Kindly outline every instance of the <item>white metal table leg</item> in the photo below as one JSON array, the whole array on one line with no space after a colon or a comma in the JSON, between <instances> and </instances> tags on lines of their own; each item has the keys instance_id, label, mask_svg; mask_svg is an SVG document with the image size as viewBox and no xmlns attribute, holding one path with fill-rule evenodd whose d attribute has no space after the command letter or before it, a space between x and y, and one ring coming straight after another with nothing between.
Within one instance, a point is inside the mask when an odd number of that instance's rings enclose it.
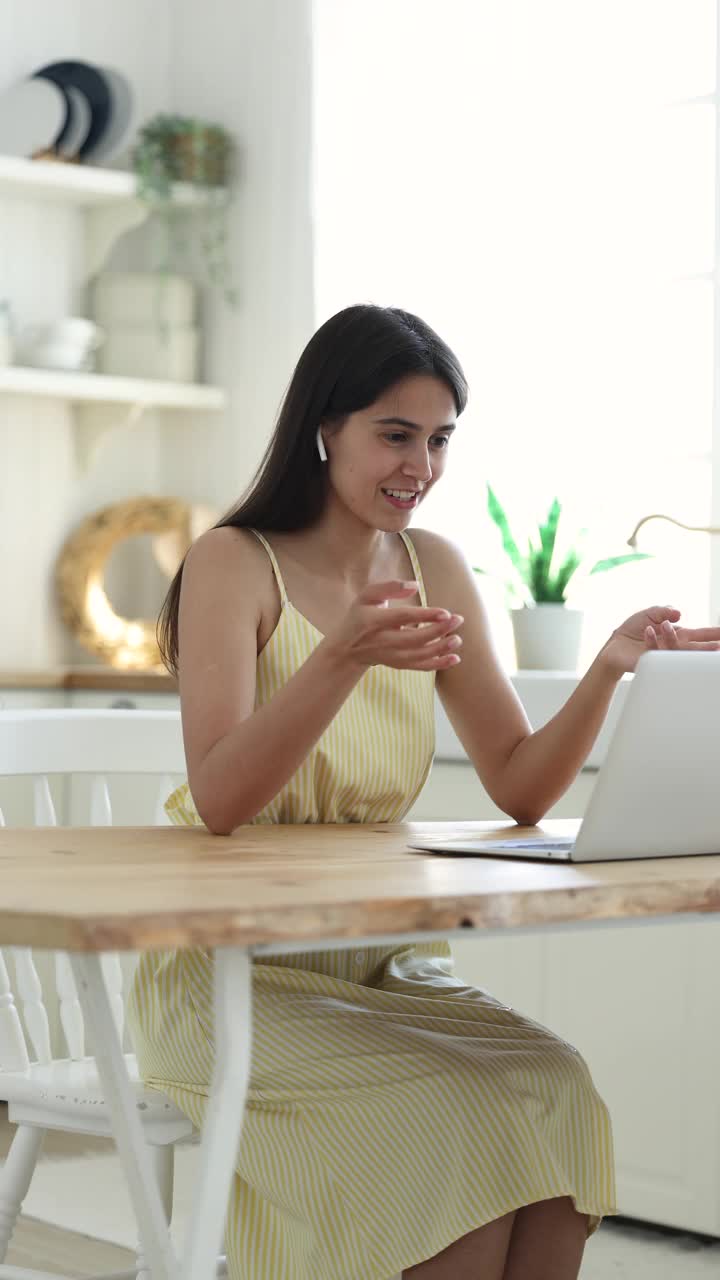
<instances>
[{"instance_id":1,"label":"white metal table leg","mask_svg":"<svg viewBox=\"0 0 720 1280\"><path fill-rule=\"evenodd\" d=\"M251 1039L252 958L246 949L218 948L215 953L215 1062L213 1079L201 1144L197 1191L189 1224L182 1261L182 1280L209 1280L215 1276L217 1258L223 1235L232 1178L235 1166L250 1075Z\"/></svg>"},{"instance_id":2,"label":"white metal table leg","mask_svg":"<svg viewBox=\"0 0 720 1280\"><path fill-rule=\"evenodd\" d=\"M180 1272L173 1248L151 1159L136 1108L135 1101L103 976L100 955L74 954L71 959L80 1001L92 1035L98 1071L109 1107L113 1133L125 1174L129 1193L136 1217L144 1255L151 1268L153 1280L178 1280Z\"/></svg>"}]
</instances>

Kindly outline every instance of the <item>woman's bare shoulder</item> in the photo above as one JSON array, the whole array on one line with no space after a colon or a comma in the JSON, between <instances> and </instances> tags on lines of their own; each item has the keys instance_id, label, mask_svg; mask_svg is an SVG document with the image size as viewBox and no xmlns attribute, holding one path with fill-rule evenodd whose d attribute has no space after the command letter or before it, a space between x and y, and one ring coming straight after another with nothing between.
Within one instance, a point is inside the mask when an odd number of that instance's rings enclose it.
<instances>
[{"instance_id":1,"label":"woman's bare shoulder","mask_svg":"<svg viewBox=\"0 0 720 1280\"><path fill-rule=\"evenodd\" d=\"M413 528L410 533L418 558L425 585L429 606L456 607L452 602L458 590L467 591L474 577L464 553L452 539L427 529Z\"/></svg>"},{"instance_id":2,"label":"woman's bare shoulder","mask_svg":"<svg viewBox=\"0 0 720 1280\"><path fill-rule=\"evenodd\" d=\"M233 612L241 607L244 615L249 611L259 620L273 607L273 576L271 564L262 545L250 530L231 526L224 526L206 531L192 545L185 561L182 594L186 602L190 599L202 609L209 601L222 597Z\"/></svg>"},{"instance_id":3,"label":"woman's bare shoulder","mask_svg":"<svg viewBox=\"0 0 720 1280\"><path fill-rule=\"evenodd\" d=\"M197 538L193 543L186 558L186 567L193 571L222 570L229 569L235 574L240 567L251 573L260 570L264 562L267 558L259 541L250 530L228 525L209 529Z\"/></svg>"},{"instance_id":4,"label":"woman's bare shoulder","mask_svg":"<svg viewBox=\"0 0 720 1280\"><path fill-rule=\"evenodd\" d=\"M430 571L436 569L443 571L450 567L466 563L466 558L457 543L446 536L430 530L421 528L413 528L408 531L418 554L424 572L426 565Z\"/></svg>"}]
</instances>

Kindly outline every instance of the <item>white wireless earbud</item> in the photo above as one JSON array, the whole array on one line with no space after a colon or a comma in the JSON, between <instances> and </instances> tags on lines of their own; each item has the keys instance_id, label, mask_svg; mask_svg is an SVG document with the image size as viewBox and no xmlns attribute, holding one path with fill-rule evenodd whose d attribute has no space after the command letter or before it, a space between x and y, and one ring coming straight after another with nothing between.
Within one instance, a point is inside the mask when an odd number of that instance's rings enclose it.
<instances>
[{"instance_id":1,"label":"white wireless earbud","mask_svg":"<svg viewBox=\"0 0 720 1280\"><path fill-rule=\"evenodd\" d=\"M318 453L321 461L326 463L327 459L327 454L320 427L318 427L316 436Z\"/></svg>"}]
</instances>

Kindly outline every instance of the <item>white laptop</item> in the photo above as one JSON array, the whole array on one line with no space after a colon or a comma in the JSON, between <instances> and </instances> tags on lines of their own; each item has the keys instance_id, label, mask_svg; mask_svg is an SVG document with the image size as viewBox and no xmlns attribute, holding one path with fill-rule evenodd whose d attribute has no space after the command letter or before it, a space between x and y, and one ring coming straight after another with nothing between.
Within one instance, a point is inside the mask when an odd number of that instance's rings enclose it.
<instances>
[{"instance_id":1,"label":"white laptop","mask_svg":"<svg viewBox=\"0 0 720 1280\"><path fill-rule=\"evenodd\" d=\"M586 862L720 853L720 651L648 651L639 661L583 820L575 837L539 836L526 838L505 837L487 840L462 837L413 842L409 847L430 852Z\"/></svg>"}]
</instances>

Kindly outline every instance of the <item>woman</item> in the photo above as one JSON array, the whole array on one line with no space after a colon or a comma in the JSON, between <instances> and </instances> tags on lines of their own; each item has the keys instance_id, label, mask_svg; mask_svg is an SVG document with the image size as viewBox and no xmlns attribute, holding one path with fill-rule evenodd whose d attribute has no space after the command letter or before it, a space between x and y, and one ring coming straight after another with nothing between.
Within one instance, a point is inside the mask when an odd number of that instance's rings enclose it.
<instances>
[{"instance_id":1,"label":"woman","mask_svg":"<svg viewBox=\"0 0 720 1280\"><path fill-rule=\"evenodd\" d=\"M591 748L618 680L648 647L718 648L719 630L691 632L674 626L679 611L659 606L635 615L613 632L568 703L549 725L534 733L495 653L473 575L451 542L425 530L406 531L414 511L444 474L450 439L468 398L465 379L455 356L425 323L402 310L355 305L324 323L301 355L260 474L239 507L193 545L165 600L160 632L167 663L179 676L188 779L167 801L170 818L226 834L244 822L398 822L410 808L428 775L433 753L435 687L490 797L519 823L534 824L569 786ZM396 1272L421 1280L572 1280L578 1273L586 1237L615 1206L610 1121L582 1059L572 1047L455 975L448 944L432 943L260 959L254 965L253 1071L228 1220L227 1249L234 1280L385 1280ZM202 1127L212 1067L212 960L204 951L146 956L137 972L132 1016L142 1072Z\"/></svg>"}]
</instances>

